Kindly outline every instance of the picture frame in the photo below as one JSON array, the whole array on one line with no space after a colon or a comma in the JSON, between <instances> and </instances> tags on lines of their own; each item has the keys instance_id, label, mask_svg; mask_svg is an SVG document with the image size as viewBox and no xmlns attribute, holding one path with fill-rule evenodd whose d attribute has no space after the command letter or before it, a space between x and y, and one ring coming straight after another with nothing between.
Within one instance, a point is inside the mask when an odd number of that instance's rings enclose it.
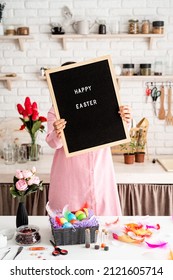
<instances>
[{"instance_id":1,"label":"picture frame","mask_svg":"<svg viewBox=\"0 0 173 280\"><path fill-rule=\"evenodd\" d=\"M110 55L107 55L82 62L72 63L68 65L46 70L45 72L50 94L57 119L65 119L67 122L66 126L62 133L62 140L66 156L69 157L81 154L87 152L106 147L110 147L124 143L129 142L130 139L127 127L125 123L120 116L118 111L121 104L119 93L119 90Z\"/></svg>"}]
</instances>

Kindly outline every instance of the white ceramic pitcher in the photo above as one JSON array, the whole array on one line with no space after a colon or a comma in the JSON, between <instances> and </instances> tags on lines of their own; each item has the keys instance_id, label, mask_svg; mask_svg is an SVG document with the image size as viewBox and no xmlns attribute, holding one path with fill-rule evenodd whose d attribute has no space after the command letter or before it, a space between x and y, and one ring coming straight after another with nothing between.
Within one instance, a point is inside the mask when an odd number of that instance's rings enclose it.
<instances>
[{"instance_id":1,"label":"white ceramic pitcher","mask_svg":"<svg viewBox=\"0 0 173 280\"><path fill-rule=\"evenodd\" d=\"M90 31L93 26L94 26L95 22L94 22L91 26L90 21L86 20L80 20L82 21L77 21L72 24L72 25L74 29L77 34L81 34L85 35L89 34Z\"/></svg>"}]
</instances>

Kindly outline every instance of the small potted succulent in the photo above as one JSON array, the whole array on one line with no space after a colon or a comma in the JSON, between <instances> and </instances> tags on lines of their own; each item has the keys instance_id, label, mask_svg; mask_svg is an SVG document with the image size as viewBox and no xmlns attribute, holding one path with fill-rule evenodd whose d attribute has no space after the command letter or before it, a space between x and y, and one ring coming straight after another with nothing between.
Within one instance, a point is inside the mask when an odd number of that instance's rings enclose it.
<instances>
[{"instance_id":1,"label":"small potted succulent","mask_svg":"<svg viewBox=\"0 0 173 280\"><path fill-rule=\"evenodd\" d=\"M145 156L145 150L146 140L144 136L143 130L142 128L140 129L139 130L137 134L136 145L135 158L135 162L140 162L138 163L144 162Z\"/></svg>"},{"instance_id":2,"label":"small potted succulent","mask_svg":"<svg viewBox=\"0 0 173 280\"><path fill-rule=\"evenodd\" d=\"M135 160L135 156L136 146L134 139L131 138L131 141L128 143L122 144L120 145L121 149L122 150L123 150L124 159L124 163L127 164L133 164Z\"/></svg>"}]
</instances>

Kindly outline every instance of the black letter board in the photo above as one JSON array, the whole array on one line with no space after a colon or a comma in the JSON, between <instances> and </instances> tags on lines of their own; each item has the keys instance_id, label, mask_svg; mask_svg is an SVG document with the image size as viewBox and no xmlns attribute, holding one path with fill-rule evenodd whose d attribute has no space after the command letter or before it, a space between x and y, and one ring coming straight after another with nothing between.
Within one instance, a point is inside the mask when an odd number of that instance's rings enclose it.
<instances>
[{"instance_id":1,"label":"black letter board","mask_svg":"<svg viewBox=\"0 0 173 280\"><path fill-rule=\"evenodd\" d=\"M52 69L46 70L46 74L48 85L57 119L64 118L67 122L66 127L63 133L62 138L64 145L65 152L67 157L106 146L114 146L122 143L129 142L129 135L127 129L118 112L119 111L120 101L118 94L118 87L112 63L109 56L105 56L100 58L94 59L84 62L76 63Z\"/></svg>"}]
</instances>

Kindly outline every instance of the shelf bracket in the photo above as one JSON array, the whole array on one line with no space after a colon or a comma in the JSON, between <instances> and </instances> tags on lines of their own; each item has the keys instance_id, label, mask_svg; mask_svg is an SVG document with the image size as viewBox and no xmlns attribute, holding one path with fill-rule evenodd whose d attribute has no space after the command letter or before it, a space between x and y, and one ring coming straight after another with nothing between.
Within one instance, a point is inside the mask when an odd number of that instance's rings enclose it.
<instances>
[{"instance_id":1,"label":"shelf bracket","mask_svg":"<svg viewBox=\"0 0 173 280\"><path fill-rule=\"evenodd\" d=\"M154 38L150 37L149 40L149 49L152 49L154 40Z\"/></svg>"},{"instance_id":2,"label":"shelf bracket","mask_svg":"<svg viewBox=\"0 0 173 280\"><path fill-rule=\"evenodd\" d=\"M68 50L67 49L66 39L64 38L62 38L62 46L64 50Z\"/></svg>"},{"instance_id":3,"label":"shelf bracket","mask_svg":"<svg viewBox=\"0 0 173 280\"><path fill-rule=\"evenodd\" d=\"M24 44L23 40L24 39L18 38L19 47L21 51L24 51Z\"/></svg>"},{"instance_id":4,"label":"shelf bracket","mask_svg":"<svg viewBox=\"0 0 173 280\"><path fill-rule=\"evenodd\" d=\"M4 82L7 89L10 91L12 90L11 81L12 80L5 80Z\"/></svg>"}]
</instances>

